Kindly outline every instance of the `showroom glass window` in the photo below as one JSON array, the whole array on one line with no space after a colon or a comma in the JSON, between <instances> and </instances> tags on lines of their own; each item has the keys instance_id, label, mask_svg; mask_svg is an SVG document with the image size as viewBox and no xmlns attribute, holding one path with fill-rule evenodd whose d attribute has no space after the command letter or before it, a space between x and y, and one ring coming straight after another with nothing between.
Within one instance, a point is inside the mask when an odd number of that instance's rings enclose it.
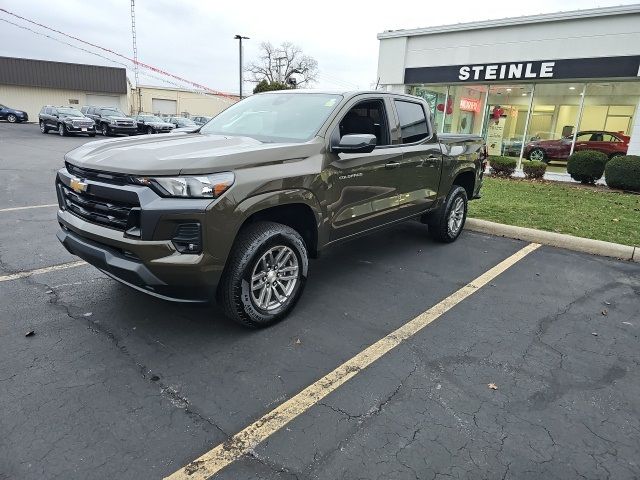
<instances>
[{"instance_id":1,"label":"showroom glass window","mask_svg":"<svg viewBox=\"0 0 640 480\"><path fill-rule=\"evenodd\" d=\"M489 86L487 105L483 130L483 136L486 140L489 155L519 158L523 144L533 85L527 84L519 84L507 85L502 84Z\"/></svg>"},{"instance_id":2,"label":"showroom glass window","mask_svg":"<svg viewBox=\"0 0 640 480\"><path fill-rule=\"evenodd\" d=\"M531 159L545 161L549 165L546 171L561 173L566 172L566 162L572 150L573 137L579 122L580 108L584 87L583 83L545 83L536 85L526 139L523 160Z\"/></svg>"},{"instance_id":3,"label":"showroom glass window","mask_svg":"<svg viewBox=\"0 0 640 480\"><path fill-rule=\"evenodd\" d=\"M446 104L441 107L445 112L443 133L469 134L474 134L481 135L483 127L483 120L488 88L484 85L453 85L449 87Z\"/></svg>"}]
</instances>

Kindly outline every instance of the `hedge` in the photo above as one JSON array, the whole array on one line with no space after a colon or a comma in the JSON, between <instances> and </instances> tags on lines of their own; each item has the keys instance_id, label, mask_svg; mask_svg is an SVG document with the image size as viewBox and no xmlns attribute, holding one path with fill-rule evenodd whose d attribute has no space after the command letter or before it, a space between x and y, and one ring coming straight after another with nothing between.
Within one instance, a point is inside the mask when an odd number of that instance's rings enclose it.
<instances>
[{"instance_id":1,"label":"hedge","mask_svg":"<svg viewBox=\"0 0 640 480\"><path fill-rule=\"evenodd\" d=\"M592 150L575 151L569 158L567 164L567 171L573 179L585 183L594 183L603 175L608 158L604 153Z\"/></svg>"},{"instance_id":2,"label":"hedge","mask_svg":"<svg viewBox=\"0 0 640 480\"><path fill-rule=\"evenodd\" d=\"M546 163L539 161L524 161L523 164L523 170L524 174L527 179L542 179L546 171L547 165Z\"/></svg>"},{"instance_id":3,"label":"hedge","mask_svg":"<svg viewBox=\"0 0 640 480\"><path fill-rule=\"evenodd\" d=\"M510 177L515 171L517 163L517 160L507 157L496 156L494 157L490 157L489 160L490 165L492 174L503 177Z\"/></svg>"},{"instance_id":4,"label":"hedge","mask_svg":"<svg viewBox=\"0 0 640 480\"><path fill-rule=\"evenodd\" d=\"M619 156L614 158L607 163L605 169L605 180L608 187L640 192L640 156L631 155Z\"/></svg>"}]
</instances>

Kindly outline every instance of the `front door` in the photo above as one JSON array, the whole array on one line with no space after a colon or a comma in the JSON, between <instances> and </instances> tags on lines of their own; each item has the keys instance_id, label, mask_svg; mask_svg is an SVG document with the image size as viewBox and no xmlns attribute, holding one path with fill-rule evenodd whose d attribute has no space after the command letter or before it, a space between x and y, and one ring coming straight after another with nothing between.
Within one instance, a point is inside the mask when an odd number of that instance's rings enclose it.
<instances>
[{"instance_id":1,"label":"front door","mask_svg":"<svg viewBox=\"0 0 640 480\"><path fill-rule=\"evenodd\" d=\"M378 146L370 153L355 154L339 153L329 153L331 161L323 173L325 182L328 186L326 198L326 208L331 227L330 240L342 239L393 221L402 217L399 195L402 175L406 174L403 164L403 152L399 145L390 145L389 117L383 98L363 96L354 100L331 134L332 142L338 142L343 135L352 134L372 134L376 136Z\"/></svg>"}]
</instances>

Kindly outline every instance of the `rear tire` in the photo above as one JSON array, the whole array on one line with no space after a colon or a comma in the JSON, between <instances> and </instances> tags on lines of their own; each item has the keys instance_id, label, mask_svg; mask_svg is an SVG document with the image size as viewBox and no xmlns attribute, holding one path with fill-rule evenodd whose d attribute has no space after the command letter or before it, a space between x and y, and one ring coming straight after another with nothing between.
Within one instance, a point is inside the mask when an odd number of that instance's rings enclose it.
<instances>
[{"instance_id":1,"label":"rear tire","mask_svg":"<svg viewBox=\"0 0 640 480\"><path fill-rule=\"evenodd\" d=\"M436 212L432 213L428 221L430 235L435 240L444 243L450 243L456 240L463 230L467 214L467 206L468 202L466 190L462 187L457 185L453 185L444 203Z\"/></svg>"},{"instance_id":2,"label":"rear tire","mask_svg":"<svg viewBox=\"0 0 640 480\"><path fill-rule=\"evenodd\" d=\"M263 328L273 325L288 315L294 307L301 295L305 286L308 269L308 258L306 246L298 232L288 226L272 222L257 222L242 229L235 242L217 292L218 302L227 316L238 323L250 328Z\"/></svg>"}]
</instances>

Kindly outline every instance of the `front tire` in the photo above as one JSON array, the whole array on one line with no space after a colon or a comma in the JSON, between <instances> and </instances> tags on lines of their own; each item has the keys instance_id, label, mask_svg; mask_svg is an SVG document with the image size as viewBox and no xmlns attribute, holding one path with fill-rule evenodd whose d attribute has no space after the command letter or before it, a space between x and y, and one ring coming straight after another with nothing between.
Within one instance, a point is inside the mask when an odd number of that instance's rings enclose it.
<instances>
[{"instance_id":1,"label":"front tire","mask_svg":"<svg viewBox=\"0 0 640 480\"><path fill-rule=\"evenodd\" d=\"M102 135L106 137L111 136L111 134L109 126L105 123L103 123L102 126L101 131Z\"/></svg>"},{"instance_id":2,"label":"front tire","mask_svg":"<svg viewBox=\"0 0 640 480\"><path fill-rule=\"evenodd\" d=\"M462 187L457 185L453 185L443 205L439 208L437 212L434 212L428 222L430 235L435 240L444 243L450 243L456 240L463 230L466 219L468 202L466 190Z\"/></svg>"},{"instance_id":3,"label":"front tire","mask_svg":"<svg viewBox=\"0 0 640 480\"><path fill-rule=\"evenodd\" d=\"M8 114L7 117L7 121L10 123L16 123L17 121L17 116L13 114Z\"/></svg>"},{"instance_id":4,"label":"front tire","mask_svg":"<svg viewBox=\"0 0 640 480\"><path fill-rule=\"evenodd\" d=\"M218 302L228 317L244 326L252 328L261 328L273 325L288 315L294 307L301 295L305 286L308 269L308 258L306 246L298 232L288 226L272 222L257 222L246 227L239 233L231 253L217 292Z\"/></svg>"},{"instance_id":5,"label":"front tire","mask_svg":"<svg viewBox=\"0 0 640 480\"><path fill-rule=\"evenodd\" d=\"M63 123L59 123L61 124L58 124L58 132L59 136L67 136L68 134L68 132L65 125Z\"/></svg>"},{"instance_id":6,"label":"front tire","mask_svg":"<svg viewBox=\"0 0 640 480\"><path fill-rule=\"evenodd\" d=\"M147 134L152 135L150 134L154 134L154 131L152 127L148 127L147 130Z\"/></svg>"},{"instance_id":7,"label":"front tire","mask_svg":"<svg viewBox=\"0 0 640 480\"><path fill-rule=\"evenodd\" d=\"M528 156L528 159L534 161L541 161L546 163L550 162L544 150L540 148L535 148L530 151L530 152Z\"/></svg>"},{"instance_id":8,"label":"front tire","mask_svg":"<svg viewBox=\"0 0 640 480\"><path fill-rule=\"evenodd\" d=\"M48 131L48 129L44 121L40 121L39 123L40 127L40 130L42 134L46 134Z\"/></svg>"}]
</instances>

